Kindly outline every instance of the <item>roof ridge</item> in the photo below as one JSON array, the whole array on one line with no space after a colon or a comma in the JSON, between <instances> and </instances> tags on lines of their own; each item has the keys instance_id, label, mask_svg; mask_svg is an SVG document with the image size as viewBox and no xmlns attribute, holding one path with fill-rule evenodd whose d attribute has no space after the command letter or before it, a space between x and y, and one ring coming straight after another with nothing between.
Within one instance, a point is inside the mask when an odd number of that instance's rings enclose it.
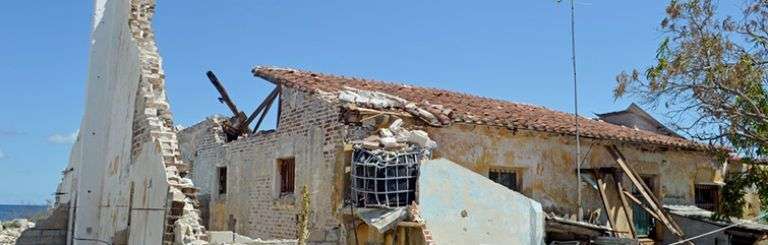
<instances>
[{"instance_id":1,"label":"roof ridge","mask_svg":"<svg viewBox=\"0 0 768 245\"><path fill-rule=\"evenodd\" d=\"M318 72L302 69L263 65L257 65L253 70L254 74L258 70L268 69L271 70L296 72L305 73L322 76L339 78L360 81L370 83L376 83L386 85L392 85L430 91L435 91L460 95L509 104L516 105L526 106L535 108L548 110L554 112L568 114L570 115L570 113L563 112L552 109L545 106L522 102L511 101L497 98L488 97L461 91L448 90L444 88L415 85L405 82L400 82L388 81L364 78L362 76L334 74L321 72ZM585 117L581 116L582 118L589 119Z\"/></svg>"}]
</instances>

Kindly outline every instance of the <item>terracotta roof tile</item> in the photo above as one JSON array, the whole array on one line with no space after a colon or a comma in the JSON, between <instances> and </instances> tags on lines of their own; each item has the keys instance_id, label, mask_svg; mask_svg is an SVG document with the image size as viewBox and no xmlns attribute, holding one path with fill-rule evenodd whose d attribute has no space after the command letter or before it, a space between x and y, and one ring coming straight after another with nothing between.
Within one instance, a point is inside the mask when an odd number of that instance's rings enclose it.
<instances>
[{"instance_id":1,"label":"terracotta roof tile","mask_svg":"<svg viewBox=\"0 0 768 245\"><path fill-rule=\"evenodd\" d=\"M530 105L477 96L434 88L425 88L408 85L330 75L291 69L268 67L258 67L253 70L254 75L274 83L309 92L319 91L337 93L343 90L345 86L363 90L376 91L397 96L416 103L427 101L431 104L439 104L452 111L450 116L453 122L460 121L479 124L502 125L513 128L575 135L574 118L572 114L552 110L539 106ZM581 117L580 124L580 136L598 139L618 140L632 143L662 145L692 150L707 150L716 149L711 146L680 138L663 135L647 131L633 129L587 118Z\"/></svg>"}]
</instances>

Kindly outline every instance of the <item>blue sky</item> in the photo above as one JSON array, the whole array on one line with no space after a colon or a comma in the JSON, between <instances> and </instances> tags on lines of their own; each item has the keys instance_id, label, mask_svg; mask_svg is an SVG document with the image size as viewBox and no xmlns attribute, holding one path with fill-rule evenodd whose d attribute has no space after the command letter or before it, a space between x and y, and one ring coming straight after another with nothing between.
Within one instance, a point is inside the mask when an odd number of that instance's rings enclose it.
<instances>
[{"instance_id":1,"label":"blue sky","mask_svg":"<svg viewBox=\"0 0 768 245\"><path fill-rule=\"evenodd\" d=\"M227 108L216 101L217 95L203 73L210 69L216 72L240 107L249 110L257 105L271 89L268 83L252 77L250 70L256 65L272 65L451 89L506 100L541 105L558 110L573 111L568 5L549 1L485 1L470 4L466 1L366 1L296 1L254 0L198 1L158 0L155 29L167 76L167 91L177 124L189 126L214 113L228 114ZM87 64L92 1L52 1L30 0L5 3L7 10L1 15L0 68L2 79L0 93L0 198L0 204L41 203L51 198L68 158L72 140L82 118ZM661 35L657 26L663 15L664 1L629 1L581 0L577 6L577 49L579 60L580 110L587 114L624 109L632 100L614 101L611 95L615 75L624 70L651 64Z\"/></svg>"}]
</instances>

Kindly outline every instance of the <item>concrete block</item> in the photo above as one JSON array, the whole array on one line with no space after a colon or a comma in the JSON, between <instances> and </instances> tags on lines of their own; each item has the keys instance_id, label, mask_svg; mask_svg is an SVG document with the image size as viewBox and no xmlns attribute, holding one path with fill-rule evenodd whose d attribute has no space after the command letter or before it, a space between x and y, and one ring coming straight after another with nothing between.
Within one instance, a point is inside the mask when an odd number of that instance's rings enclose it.
<instances>
[{"instance_id":1,"label":"concrete block","mask_svg":"<svg viewBox=\"0 0 768 245\"><path fill-rule=\"evenodd\" d=\"M210 231L208 232L209 242L212 244L230 243L234 242L234 240L235 234L231 231Z\"/></svg>"},{"instance_id":2,"label":"concrete block","mask_svg":"<svg viewBox=\"0 0 768 245\"><path fill-rule=\"evenodd\" d=\"M492 181L485 177L445 159L427 161L420 167L421 174L418 184L420 188L419 202L422 216L435 241L439 244L544 244L544 213L539 203Z\"/></svg>"}]
</instances>

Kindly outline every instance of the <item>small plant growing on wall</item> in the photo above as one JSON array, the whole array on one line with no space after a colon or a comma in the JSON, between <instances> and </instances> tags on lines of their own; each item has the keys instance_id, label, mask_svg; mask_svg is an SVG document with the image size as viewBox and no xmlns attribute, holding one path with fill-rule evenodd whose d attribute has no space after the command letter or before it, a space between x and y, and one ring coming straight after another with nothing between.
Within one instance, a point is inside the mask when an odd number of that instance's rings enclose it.
<instances>
[{"instance_id":1,"label":"small plant growing on wall","mask_svg":"<svg viewBox=\"0 0 768 245\"><path fill-rule=\"evenodd\" d=\"M311 200L311 196L306 185L304 185L301 192L302 198L300 210L298 217L298 244L303 245L307 244L307 239L308 241L310 233L309 230L309 217L311 213L310 206Z\"/></svg>"}]
</instances>

